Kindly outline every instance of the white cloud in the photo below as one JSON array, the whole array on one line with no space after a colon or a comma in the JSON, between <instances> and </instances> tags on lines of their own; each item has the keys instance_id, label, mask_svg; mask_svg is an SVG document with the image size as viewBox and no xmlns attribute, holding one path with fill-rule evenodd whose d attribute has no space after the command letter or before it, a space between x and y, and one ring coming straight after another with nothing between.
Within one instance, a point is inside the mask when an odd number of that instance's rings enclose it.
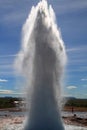
<instances>
[{"instance_id":1,"label":"white cloud","mask_svg":"<svg viewBox=\"0 0 87 130\"><path fill-rule=\"evenodd\" d=\"M84 81L87 81L87 78L83 78L80 80Z\"/></svg>"},{"instance_id":2,"label":"white cloud","mask_svg":"<svg viewBox=\"0 0 87 130\"><path fill-rule=\"evenodd\" d=\"M2 23L7 24L9 23L12 24L14 23L12 22L17 23L13 25L19 24L23 21L24 21L27 16L29 11L32 6L32 5L36 5L36 1L22 0L21 1L20 5L18 0L13 1L9 0L11 1L7 0L5 1L1 0L0 3L0 9L5 11L6 12L1 14L4 14L1 20ZM76 10L87 8L87 2L86 0L82 1L83 0L71 1L70 0L64 1L59 0L57 1L51 1L51 5L52 3L54 10L55 8L56 13L60 14L64 14L69 12L69 13L74 11L78 11ZM6 10L11 10L9 11Z\"/></svg>"},{"instance_id":3,"label":"white cloud","mask_svg":"<svg viewBox=\"0 0 87 130\"><path fill-rule=\"evenodd\" d=\"M0 58L4 58L15 57L19 55L20 54L11 54L9 55L0 55ZM21 53L20 56L23 56Z\"/></svg>"},{"instance_id":4,"label":"white cloud","mask_svg":"<svg viewBox=\"0 0 87 130\"><path fill-rule=\"evenodd\" d=\"M82 66L78 69L83 72L83 71L87 71L87 66Z\"/></svg>"},{"instance_id":5,"label":"white cloud","mask_svg":"<svg viewBox=\"0 0 87 130\"><path fill-rule=\"evenodd\" d=\"M87 66L80 66L82 67L71 68L67 68L67 72L86 72L87 70ZM83 60L79 61L77 60L79 64L80 61L80 63L85 61ZM76 63L74 64L78 63L72 60L71 62ZM85 79L80 79L83 80ZM70 63L70 62L69 61L69 63Z\"/></svg>"},{"instance_id":6,"label":"white cloud","mask_svg":"<svg viewBox=\"0 0 87 130\"><path fill-rule=\"evenodd\" d=\"M78 71L82 72L83 71L87 71L86 60L86 55L85 55L87 52L87 46L85 45L81 46L83 45L79 46L77 46L73 48L66 48L66 50L68 58L67 63L72 66L73 65L78 65L79 64L78 68L73 67L75 68L72 69L75 69L71 71ZM84 64L86 66L80 66L80 64Z\"/></svg>"},{"instance_id":7,"label":"white cloud","mask_svg":"<svg viewBox=\"0 0 87 130\"><path fill-rule=\"evenodd\" d=\"M65 50L68 52L78 51L77 50L76 48L75 48L70 48Z\"/></svg>"},{"instance_id":8,"label":"white cloud","mask_svg":"<svg viewBox=\"0 0 87 130\"><path fill-rule=\"evenodd\" d=\"M0 55L0 58L12 57L16 57L17 55L18 54L13 54L11 55Z\"/></svg>"},{"instance_id":9,"label":"white cloud","mask_svg":"<svg viewBox=\"0 0 87 130\"><path fill-rule=\"evenodd\" d=\"M15 92L11 94L15 95L24 95L26 93L21 93L20 93Z\"/></svg>"},{"instance_id":10,"label":"white cloud","mask_svg":"<svg viewBox=\"0 0 87 130\"><path fill-rule=\"evenodd\" d=\"M87 8L87 1L85 0L84 1L80 0L73 1L73 0L72 1L68 0L67 1L63 1L59 0L61 1L55 2L53 2L54 7L56 9L56 13L57 11L59 15L60 14L62 13L63 14L77 11L78 10ZM55 6L54 4L55 3Z\"/></svg>"},{"instance_id":11,"label":"white cloud","mask_svg":"<svg viewBox=\"0 0 87 130\"><path fill-rule=\"evenodd\" d=\"M0 79L0 82L8 82L8 80L4 79Z\"/></svg>"},{"instance_id":12,"label":"white cloud","mask_svg":"<svg viewBox=\"0 0 87 130\"><path fill-rule=\"evenodd\" d=\"M2 19L0 21L2 24L6 25L10 24L8 25L16 26L20 24L21 22L23 24L24 21L27 16L29 8L31 7L29 3L32 3L28 1L28 3L23 0L21 0L21 3L18 2L18 0L13 1L9 0L11 1L7 0L6 1L0 0L3 2L0 2L0 8L3 12L2 15ZM8 10L10 11L7 11Z\"/></svg>"},{"instance_id":13,"label":"white cloud","mask_svg":"<svg viewBox=\"0 0 87 130\"><path fill-rule=\"evenodd\" d=\"M13 65L11 64L2 64L1 66L0 64L0 69L1 71L12 70L13 69Z\"/></svg>"},{"instance_id":14,"label":"white cloud","mask_svg":"<svg viewBox=\"0 0 87 130\"><path fill-rule=\"evenodd\" d=\"M79 46L77 47L71 48L67 48L66 51L68 52L72 52L83 51L87 51L87 46Z\"/></svg>"},{"instance_id":15,"label":"white cloud","mask_svg":"<svg viewBox=\"0 0 87 130\"><path fill-rule=\"evenodd\" d=\"M8 25L9 24L14 23L15 26L17 23L21 23L24 19L25 18L25 14L24 13L13 11L15 12L13 12L9 14L5 14L2 19L1 22L3 22Z\"/></svg>"},{"instance_id":16,"label":"white cloud","mask_svg":"<svg viewBox=\"0 0 87 130\"><path fill-rule=\"evenodd\" d=\"M1 77L2 75L5 76L15 76L15 71L2 71L0 74Z\"/></svg>"},{"instance_id":17,"label":"white cloud","mask_svg":"<svg viewBox=\"0 0 87 130\"><path fill-rule=\"evenodd\" d=\"M23 95L24 93L12 91L13 90L1 89L0 90L0 94L4 94L15 95Z\"/></svg>"},{"instance_id":18,"label":"white cloud","mask_svg":"<svg viewBox=\"0 0 87 130\"><path fill-rule=\"evenodd\" d=\"M0 94L12 94L14 92L11 90L6 90L0 89Z\"/></svg>"},{"instance_id":19,"label":"white cloud","mask_svg":"<svg viewBox=\"0 0 87 130\"><path fill-rule=\"evenodd\" d=\"M14 76L15 73L14 64L13 58L11 62L8 58L7 56L4 60L4 57L2 61L1 59L0 68L0 78L2 75L6 77L9 76ZM0 79L0 82L7 82L7 80L5 79Z\"/></svg>"},{"instance_id":20,"label":"white cloud","mask_svg":"<svg viewBox=\"0 0 87 130\"><path fill-rule=\"evenodd\" d=\"M76 89L78 87L74 86L67 86L67 89Z\"/></svg>"},{"instance_id":21,"label":"white cloud","mask_svg":"<svg viewBox=\"0 0 87 130\"><path fill-rule=\"evenodd\" d=\"M64 97L73 97L73 95L71 94L64 94Z\"/></svg>"}]
</instances>

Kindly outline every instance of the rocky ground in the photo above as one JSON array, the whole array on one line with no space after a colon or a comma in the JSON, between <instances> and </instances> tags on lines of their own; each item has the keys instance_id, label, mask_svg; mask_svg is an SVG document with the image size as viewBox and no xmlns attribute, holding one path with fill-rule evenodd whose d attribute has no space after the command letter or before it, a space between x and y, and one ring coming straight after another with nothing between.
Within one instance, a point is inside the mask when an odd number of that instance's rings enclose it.
<instances>
[{"instance_id":1,"label":"rocky ground","mask_svg":"<svg viewBox=\"0 0 87 130\"><path fill-rule=\"evenodd\" d=\"M87 127L87 119L78 117L75 115L74 116L68 117L62 117L65 124L70 125L74 125L78 126Z\"/></svg>"},{"instance_id":2,"label":"rocky ground","mask_svg":"<svg viewBox=\"0 0 87 130\"><path fill-rule=\"evenodd\" d=\"M3 130L1 129L6 127L4 126L17 124L22 124L24 122L25 118L24 116L18 116L14 117L8 116L4 115L6 116L0 117L0 130Z\"/></svg>"},{"instance_id":3,"label":"rocky ground","mask_svg":"<svg viewBox=\"0 0 87 130\"><path fill-rule=\"evenodd\" d=\"M2 130L2 128L4 128L8 125L12 125L10 126L15 125L20 125L24 123L25 119L25 117L23 116L17 116L13 117L9 115L10 116L6 116L6 115L2 117L0 117L0 130ZM68 125L74 125L78 126L87 127L87 119L80 118L75 115L74 116L68 117L61 117L63 118L63 122ZM5 128L5 130L6 130L6 129Z\"/></svg>"}]
</instances>

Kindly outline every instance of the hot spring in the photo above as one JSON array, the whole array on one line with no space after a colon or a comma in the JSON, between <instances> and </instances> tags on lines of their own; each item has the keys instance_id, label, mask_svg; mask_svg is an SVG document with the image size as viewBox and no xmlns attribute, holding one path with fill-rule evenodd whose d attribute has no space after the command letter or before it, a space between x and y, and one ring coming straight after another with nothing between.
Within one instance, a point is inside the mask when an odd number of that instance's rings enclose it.
<instances>
[{"instance_id":1,"label":"hot spring","mask_svg":"<svg viewBox=\"0 0 87 130\"><path fill-rule=\"evenodd\" d=\"M24 88L24 91L28 93L26 95L28 113L27 122L25 126L25 130L64 130L64 127L62 122L60 109L61 103L61 94L62 82L65 64L66 64L66 54L64 44L58 27L57 27L55 14L51 5L48 5L47 1L45 0L40 1L35 7L33 6L29 15L24 25L23 24L22 37L22 42L21 49L17 58L16 63L18 69L25 78L26 80L26 86L28 86Z\"/></svg>"}]
</instances>

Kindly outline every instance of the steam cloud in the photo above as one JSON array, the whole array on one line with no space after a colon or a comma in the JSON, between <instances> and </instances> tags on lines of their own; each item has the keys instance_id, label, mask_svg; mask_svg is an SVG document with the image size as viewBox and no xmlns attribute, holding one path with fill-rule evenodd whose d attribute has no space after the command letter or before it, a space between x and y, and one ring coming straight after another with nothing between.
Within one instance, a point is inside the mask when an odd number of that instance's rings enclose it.
<instances>
[{"instance_id":1,"label":"steam cloud","mask_svg":"<svg viewBox=\"0 0 87 130\"><path fill-rule=\"evenodd\" d=\"M25 76L26 80L27 88L25 91L27 91L27 98L28 116L27 123L25 127L25 130L64 130L61 119L59 107L59 103L61 96L61 85L63 74L64 67L66 62L66 58L65 49L61 36L60 32L57 26L54 12L51 6L52 5L48 6L47 1L43 0L35 7L32 7L31 11L23 27L22 40L22 46L18 56L16 60L16 64L19 71Z\"/></svg>"}]
</instances>

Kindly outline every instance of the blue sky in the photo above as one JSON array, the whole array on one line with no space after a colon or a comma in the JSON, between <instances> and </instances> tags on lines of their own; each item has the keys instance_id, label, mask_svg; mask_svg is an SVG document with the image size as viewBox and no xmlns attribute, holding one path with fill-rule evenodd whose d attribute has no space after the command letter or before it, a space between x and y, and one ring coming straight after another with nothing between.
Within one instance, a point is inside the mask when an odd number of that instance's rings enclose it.
<instances>
[{"instance_id":1,"label":"blue sky","mask_svg":"<svg viewBox=\"0 0 87 130\"><path fill-rule=\"evenodd\" d=\"M55 11L57 19L57 23L61 30L62 35L66 48L68 59L64 83L64 91L66 96L74 96L80 98L87 98L87 0L48 0L48 1L53 7ZM28 15L32 5L36 5L36 3L40 0L20 0L22 1L14 0L0 0L0 18L1 16L0 23L0 96L18 96L22 95L20 89L22 85L19 76L15 75L15 71L13 67L14 61L16 57L16 55L20 49L21 39L21 30L24 23Z\"/></svg>"}]
</instances>

